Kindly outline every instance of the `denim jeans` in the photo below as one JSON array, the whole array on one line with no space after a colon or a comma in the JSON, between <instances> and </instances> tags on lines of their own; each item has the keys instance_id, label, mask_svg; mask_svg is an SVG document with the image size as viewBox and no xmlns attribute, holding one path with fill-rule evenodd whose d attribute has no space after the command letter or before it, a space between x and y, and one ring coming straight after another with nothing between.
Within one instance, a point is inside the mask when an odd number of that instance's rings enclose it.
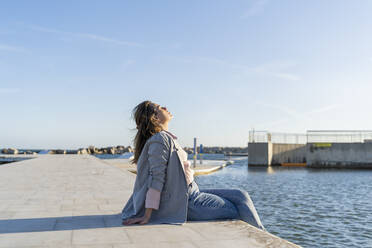
<instances>
[{"instance_id":1,"label":"denim jeans","mask_svg":"<svg viewBox=\"0 0 372 248\"><path fill-rule=\"evenodd\" d=\"M187 220L204 220L227 219L240 219L258 228L265 230L262 224L248 192L240 189L203 189L199 190L199 188L195 181L194 181L188 185L188 193L189 197L188 202L188 209Z\"/></svg>"}]
</instances>

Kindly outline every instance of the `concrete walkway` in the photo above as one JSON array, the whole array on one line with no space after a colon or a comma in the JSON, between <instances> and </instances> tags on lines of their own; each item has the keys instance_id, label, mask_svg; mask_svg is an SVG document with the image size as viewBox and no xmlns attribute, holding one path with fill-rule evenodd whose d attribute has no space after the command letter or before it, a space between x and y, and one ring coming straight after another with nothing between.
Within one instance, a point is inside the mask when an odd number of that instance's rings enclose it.
<instances>
[{"instance_id":1,"label":"concrete walkway","mask_svg":"<svg viewBox=\"0 0 372 248\"><path fill-rule=\"evenodd\" d=\"M225 221L188 222L184 225L143 225L121 226L120 212L132 192L135 178L134 174L103 162L94 156L86 155L34 155L32 159L0 165L0 247L34 248L51 247L95 247L103 248L108 247L115 248L124 247L128 248L141 247L234 247L299 247L291 243L251 226L241 220Z\"/></svg>"},{"instance_id":2,"label":"concrete walkway","mask_svg":"<svg viewBox=\"0 0 372 248\"><path fill-rule=\"evenodd\" d=\"M234 161L211 160L203 160L202 164L201 165L198 159L196 165L195 169L193 166L194 173L195 172L194 176L201 175L209 174L211 173L219 170L226 166L230 165L234 163ZM136 170L137 170L135 165L131 164L129 159L102 159L101 161L105 163L113 165L117 167L136 174Z\"/></svg>"}]
</instances>

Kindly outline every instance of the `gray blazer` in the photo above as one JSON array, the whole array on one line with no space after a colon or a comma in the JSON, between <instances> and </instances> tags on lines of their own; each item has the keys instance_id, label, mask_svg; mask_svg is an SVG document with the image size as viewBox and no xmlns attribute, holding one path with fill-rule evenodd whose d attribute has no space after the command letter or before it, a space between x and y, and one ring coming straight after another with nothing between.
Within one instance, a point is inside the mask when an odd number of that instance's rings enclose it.
<instances>
[{"instance_id":1,"label":"gray blazer","mask_svg":"<svg viewBox=\"0 0 372 248\"><path fill-rule=\"evenodd\" d=\"M142 151L137 164L137 174L134 186L133 192L122 211L122 220L143 216L145 212L145 200L148 189L150 187L161 191L159 210L153 210L151 217L148 223L155 224L165 223L168 224L184 224L187 220L188 194L188 187L181 160L181 153L182 147L167 133L163 131L157 133L148 139Z\"/></svg>"}]
</instances>

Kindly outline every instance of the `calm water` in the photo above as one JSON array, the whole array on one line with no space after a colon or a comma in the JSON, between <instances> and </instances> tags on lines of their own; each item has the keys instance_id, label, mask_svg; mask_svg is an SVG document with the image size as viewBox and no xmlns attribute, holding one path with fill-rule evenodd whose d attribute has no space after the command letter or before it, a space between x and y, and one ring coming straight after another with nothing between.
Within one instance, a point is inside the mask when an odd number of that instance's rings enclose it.
<instances>
[{"instance_id":1,"label":"calm water","mask_svg":"<svg viewBox=\"0 0 372 248\"><path fill-rule=\"evenodd\" d=\"M200 188L241 188L248 191L254 203L262 221L267 230L272 233L304 247L372 247L372 171L332 170L315 170L300 168L276 168L272 169L262 168L247 168L247 158L232 158L236 161L234 165L228 166L217 172L209 175L197 176L195 180ZM223 158L223 155L208 155L205 159Z\"/></svg>"}]
</instances>

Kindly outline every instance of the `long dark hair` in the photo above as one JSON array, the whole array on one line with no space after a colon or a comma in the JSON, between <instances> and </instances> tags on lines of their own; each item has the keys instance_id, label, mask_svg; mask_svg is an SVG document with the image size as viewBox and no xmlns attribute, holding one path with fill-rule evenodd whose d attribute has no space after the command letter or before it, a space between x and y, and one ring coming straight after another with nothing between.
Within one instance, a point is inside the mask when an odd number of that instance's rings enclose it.
<instances>
[{"instance_id":1,"label":"long dark hair","mask_svg":"<svg viewBox=\"0 0 372 248\"><path fill-rule=\"evenodd\" d=\"M160 126L156 124L155 120L156 110L155 111L156 105L152 102L147 100L137 105L133 110L132 114L138 130L134 139L134 157L131 161L132 165L137 163L143 148L147 140L153 135L158 132L162 130Z\"/></svg>"}]
</instances>

